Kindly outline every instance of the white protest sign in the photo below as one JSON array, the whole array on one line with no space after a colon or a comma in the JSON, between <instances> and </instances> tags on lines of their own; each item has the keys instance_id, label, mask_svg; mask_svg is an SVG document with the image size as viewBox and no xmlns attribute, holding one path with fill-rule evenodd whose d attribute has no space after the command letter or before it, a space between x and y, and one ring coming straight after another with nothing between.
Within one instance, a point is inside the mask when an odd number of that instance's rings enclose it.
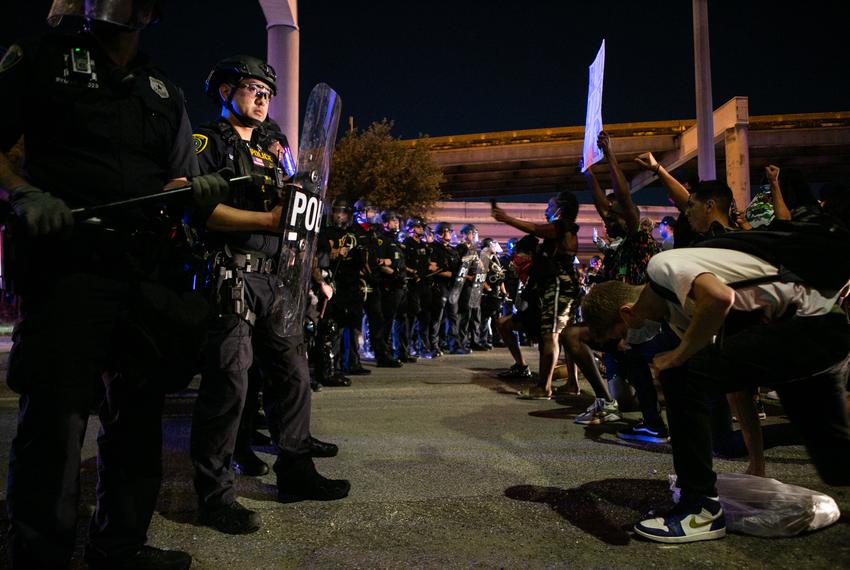
<instances>
[{"instance_id":1,"label":"white protest sign","mask_svg":"<svg viewBox=\"0 0 850 570\"><path fill-rule=\"evenodd\" d=\"M597 145L597 138L603 127L601 111L602 101L605 54L605 43L604 39L595 59L589 68L589 83L583 151L583 163L582 172L586 171L590 166L602 160L603 154Z\"/></svg>"}]
</instances>

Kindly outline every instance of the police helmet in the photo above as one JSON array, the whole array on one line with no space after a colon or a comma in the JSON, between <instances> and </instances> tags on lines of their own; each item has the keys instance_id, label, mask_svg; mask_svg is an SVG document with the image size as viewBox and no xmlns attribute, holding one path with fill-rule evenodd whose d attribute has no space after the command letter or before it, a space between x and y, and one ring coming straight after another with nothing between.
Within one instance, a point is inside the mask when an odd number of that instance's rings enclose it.
<instances>
[{"instance_id":1,"label":"police helmet","mask_svg":"<svg viewBox=\"0 0 850 570\"><path fill-rule=\"evenodd\" d=\"M447 222L439 222L434 229L434 235L439 236L447 229L450 231L453 231L453 228L451 224Z\"/></svg>"},{"instance_id":2,"label":"police helmet","mask_svg":"<svg viewBox=\"0 0 850 570\"><path fill-rule=\"evenodd\" d=\"M482 250L488 250L492 253L497 255L503 253L503 250L500 244L496 239L489 237L482 239L481 246Z\"/></svg>"},{"instance_id":3,"label":"police helmet","mask_svg":"<svg viewBox=\"0 0 850 570\"><path fill-rule=\"evenodd\" d=\"M48 25L57 26L65 16L84 18L89 21L97 21L111 24L132 30L140 30L159 20L161 13L161 0L53 0L47 19Z\"/></svg>"},{"instance_id":4,"label":"police helmet","mask_svg":"<svg viewBox=\"0 0 850 570\"><path fill-rule=\"evenodd\" d=\"M423 219L417 216L412 216L407 219L405 226L406 230L409 231L415 227L418 226L423 228L424 231L426 225Z\"/></svg>"},{"instance_id":5,"label":"police helmet","mask_svg":"<svg viewBox=\"0 0 850 570\"><path fill-rule=\"evenodd\" d=\"M390 220L395 219L401 223L401 218L395 211L391 210L384 210L381 214L381 222L386 225Z\"/></svg>"},{"instance_id":6,"label":"police helmet","mask_svg":"<svg viewBox=\"0 0 850 570\"><path fill-rule=\"evenodd\" d=\"M204 93L215 101L219 101L219 86L225 83L235 83L244 78L253 78L265 82L271 89L274 96L277 92L276 85L276 73L273 67L257 57L245 55L238 55L226 58L218 62L210 72L204 84Z\"/></svg>"},{"instance_id":7,"label":"police helmet","mask_svg":"<svg viewBox=\"0 0 850 570\"><path fill-rule=\"evenodd\" d=\"M335 198L332 204L332 210L341 210L347 213L352 213L352 207L348 199L342 196Z\"/></svg>"},{"instance_id":8,"label":"police helmet","mask_svg":"<svg viewBox=\"0 0 850 570\"><path fill-rule=\"evenodd\" d=\"M460 232L463 235L467 234L471 232L477 232L477 229L475 225L470 223L471 224L465 224L461 227Z\"/></svg>"},{"instance_id":9,"label":"police helmet","mask_svg":"<svg viewBox=\"0 0 850 570\"><path fill-rule=\"evenodd\" d=\"M374 204L369 200L365 198L361 198L355 202L354 207L354 212L364 212L368 210L376 210Z\"/></svg>"}]
</instances>

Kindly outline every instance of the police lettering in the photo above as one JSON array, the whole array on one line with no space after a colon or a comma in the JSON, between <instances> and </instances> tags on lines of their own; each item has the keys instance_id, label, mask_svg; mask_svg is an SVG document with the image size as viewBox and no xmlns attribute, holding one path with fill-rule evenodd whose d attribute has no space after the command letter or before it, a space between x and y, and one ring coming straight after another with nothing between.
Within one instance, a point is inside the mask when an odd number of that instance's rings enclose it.
<instances>
[{"instance_id":1,"label":"police lettering","mask_svg":"<svg viewBox=\"0 0 850 570\"><path fill-rule=\"evenodd\" d=\"M308 197L304 192L295 192L294 201L289 226L296 228L303 227L307 232L318 231L322 213L323 203L315 196ZM303 216L303 219L299 219Z\"/></svg>"}]
</instances>

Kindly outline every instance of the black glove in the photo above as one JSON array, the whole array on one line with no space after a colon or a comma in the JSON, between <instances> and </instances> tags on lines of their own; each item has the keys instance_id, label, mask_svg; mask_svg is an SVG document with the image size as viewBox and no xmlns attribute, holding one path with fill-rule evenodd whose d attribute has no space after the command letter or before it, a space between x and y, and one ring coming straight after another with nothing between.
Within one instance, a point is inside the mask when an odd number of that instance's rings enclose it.
<instances>
[{"instance_id":1,"label":"black glove","mask_svg":"<svg viewBox=\"0 0 850 570\"><path fill-rule=\"evenodd\" d=\"M193 204L198 211L203 221L206 221L218 204L229 201L231 195L230 186L227 177L232 176L232 172L226 169L216 172L191 178Z\"/></svg>"},{"instance_id":2,"label":"black glove","mask_svg":"<svg viewBox=\"0 0 850 570\"><path fill-rule=\"evenodd\" d=\"M33 236L39 236L58 233L68 233L73 227L74 221L72 212L62 200L54 197L50 194L32 186L26 185L11 191L10 202L11 208L24 225L28 233Z\"/></svg>"},{"instance_id":3,"label":"black glove","mask_svg":"<svg viewBox=\"0 0 850 570\"><path fill-rule=\"evenodd\" d=\"M195 205L200 208L213 208L220 203L228 201L230 197L230 190L229 181L223 176L231 173L227 170L223 170L218 172L194 177L191 179L192 191L192 198Z\"/></svg>"}]
</instances>

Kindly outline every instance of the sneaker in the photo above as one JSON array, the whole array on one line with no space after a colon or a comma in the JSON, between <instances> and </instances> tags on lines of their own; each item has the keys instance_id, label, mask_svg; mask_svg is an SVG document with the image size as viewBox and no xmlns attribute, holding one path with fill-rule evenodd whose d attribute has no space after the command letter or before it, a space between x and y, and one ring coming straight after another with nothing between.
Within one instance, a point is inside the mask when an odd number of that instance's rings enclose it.
<instances>
[{"instance_id":1,"label":"sneaker","mask_svg":"<svg viewBox=\"0 0 850 570\"><path fill-rule=\"evenodd\" d=\"M669 436L666 426L662 424L658 427L652 427L642 421L631 427L622 430L617 433L617 437L624 440L645 442L654 443L667 443Z\"/></svg>"},{"instance_id":2,"label":"sneaker","mask_svg":"<svg viewBox=\"0 0 850 570\"><path fill-rule=\"evenodd\" d=\"M530 379L532 376L530 369L527 365L523 366L515 363L511 368L505 371L498 373L498 377L506 379Z\"/></svg>"},{"instance_id":3,"label":"sneaker","mask_svg":"<svg viewBox=\"0 0 850 570\"><path fill-rule=\"evenodd\" d=\"M718 498L703 497L697 501L686 503L682 502L671 510L666 516L647 519L635 525L634 529L637 534L650 540L666 543L682 543L718 539L726 536L726 527L724 513Z\"/></svg>"},{"instance_id":4,"label":"sneaker","mask_svg":"<svg viewBox=\"0 0 850 570\"><path fill-rule=\"evenodd\" d=\"M226 534L249 534L257 531L260 527L260 518L259 514L243 506L239 503L235 501L228 505L217 508L209 508L201 507L199 510L198 520L199 524L212 527Z\"/></svg>"},{"instance_id":5,"label":"sneaker","mask_svg":"<svg viewBox=\"0 0 850 570\"><path fill-rule=\"evenodd\" d=\"M160 549L149 546L142 546L139 550L131 554L126 554L119 557L108 557L92 548L86 548L85 559L90 569L97 570L142 570L146 569L159 570L185 570L191 568L192 558L188 553L181 551Z\"/></svg>"},{"instance_id":6,"label":"sneaker","mask_svg":"<svg viewBox=\"0 0 850 570\"><path fill-rule=\"evenodd\" d=\"M765 420L767 417L763 400L760 398L756 398L754 401L757 413L759 420Z\"/></svg>"},{"instance_id":7,"label":"sneaker","mask_svg":"<svg viewBox=\"0 0 850 570\"><path fill-rule=\"evenodd\" d=\"M603 398L596 398L593 404L587 408L587 411L575 417L574 423L584 425L595 425L607 422L615 421L623 419L619 412L619 407L616 400L607 401Z\"/></svg>"}]
</instances>

